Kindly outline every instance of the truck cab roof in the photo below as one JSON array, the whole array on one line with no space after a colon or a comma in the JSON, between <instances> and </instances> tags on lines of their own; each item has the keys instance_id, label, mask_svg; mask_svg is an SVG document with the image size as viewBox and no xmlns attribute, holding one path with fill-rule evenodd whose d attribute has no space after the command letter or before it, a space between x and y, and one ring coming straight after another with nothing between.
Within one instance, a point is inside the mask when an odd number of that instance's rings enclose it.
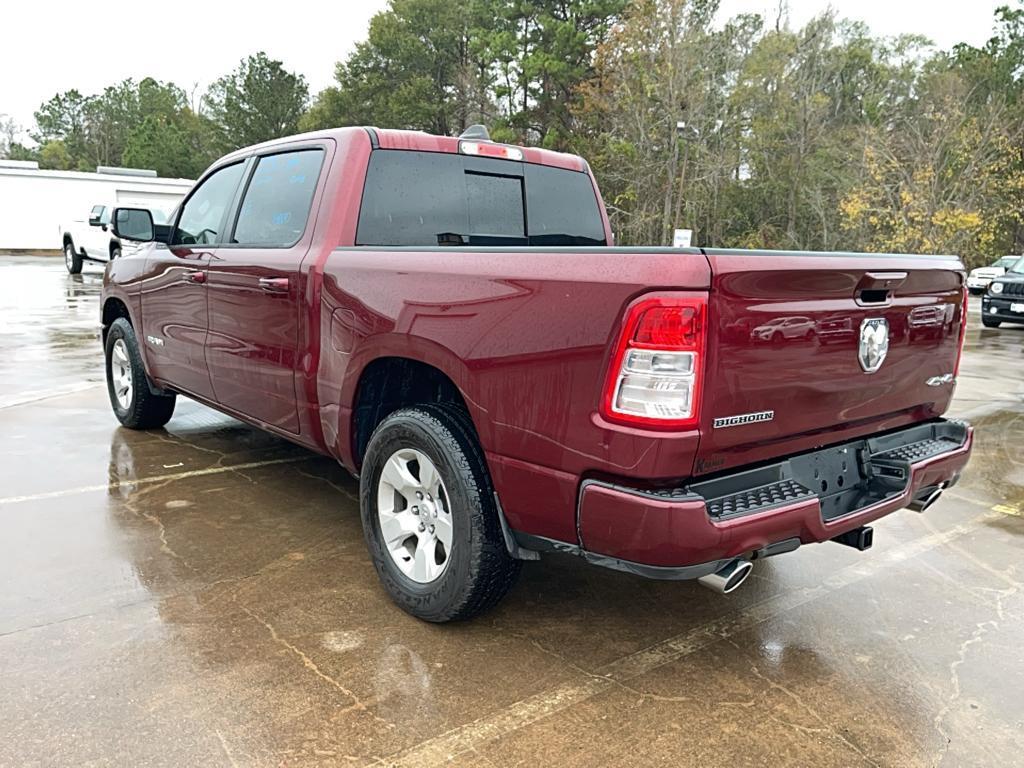
<instances>
[{"instance_id":1,"label":"truck cab roof","mask_svg":"<svg viewBox=\"0 0 1024 768\"><path fill-rule=\"evenodd\" d=\"M439 136L416 130L383 129L367 126L328 129L285 137L242 148L218 160L219 165L230 159L249 154L256 150L263 150L280 146L284 147L297 142L320 138L326 138L341 142L349 140L354 133L364 132L369 138L374 149L434 152L460 154L460 142L475 144L483 143L516 148L520 151L524 162L583 172L589 170L586 162L579 156L536 147L503 144L476 139L461 139L457 137Z\"/></svg>"}]
</instances>

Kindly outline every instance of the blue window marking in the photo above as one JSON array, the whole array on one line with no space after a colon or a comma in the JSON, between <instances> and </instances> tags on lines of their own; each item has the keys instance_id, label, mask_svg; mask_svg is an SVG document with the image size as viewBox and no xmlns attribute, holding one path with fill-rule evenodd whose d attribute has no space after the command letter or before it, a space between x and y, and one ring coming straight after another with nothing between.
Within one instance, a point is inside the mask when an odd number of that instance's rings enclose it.
<instances>
[{"instance_id":1,"label":"blue window marking","mask_svg":"<svg viewBox=\"0 0 1024 768\"><path fill-rule=\"evenodd\" d=\"M243 200L235 227L235 242L257 246L285 247L296 244L309 217L309 213L324 155L323 149L300 150L275 156L263 156L258 159Z\"/></svg>"}]
</instances>

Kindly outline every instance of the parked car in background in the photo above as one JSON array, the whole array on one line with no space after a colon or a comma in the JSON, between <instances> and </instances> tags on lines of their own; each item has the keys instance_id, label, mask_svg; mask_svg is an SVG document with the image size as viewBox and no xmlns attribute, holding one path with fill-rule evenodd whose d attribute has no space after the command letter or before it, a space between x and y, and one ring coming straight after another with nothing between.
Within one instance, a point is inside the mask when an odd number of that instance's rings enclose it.
<instances>
[{"instance_id":1,"label":"parked car in background","mask_svg":"<svg viewBox=\"0 0 1024 768\"><path fill-rule=\"evenodd\" d=\"M755 340L780 343L784 340L803 339L812 339L815 332L815 322L805 316L782 316L770 320L754 328L750 337Z\"/></svg>"},{"instance_id":2,"label":"parked car in background","mask_svg":"<svg viewBox=\"0 0 1024 768\"><path fill-rule=\"evenodd\" d=\"M84 261L91 261L103 263L113 260L121 254L122 244L110 227L113 206L97 204L91 208L87 219L74 221L68 224L62 232L62 245L67 271L71 274L80 274ZM154 223L161 224L166 221L166 215L158 210L150 210Z\"/></svg>"},{"instance_id":3,"label":"parked car in background","mask_svg":"<svg viewBox=\"0 0 1024 768\"><path fill-rule=\"evenodd\" d=\"M988 289L982 300L982 322L985 327L997 328L1004 322L1024 324L1024 259L1019 259L1004 275L995 279L989 284Z\"/></svg>"},{"instance_id":4,"label":"parked car in background","mask_svg":"<svg viewBox=\"0 0 1024 768\"><path fill-rule=\"evenodd\" d=\"M970 271L967 281L967 286L971 293L976 294L984 293L994 279L1003 275L1015 264L1023 258L1018 255L1009 255L1001 258L989 266L976 268Z\"/></svg>"},{"instance_id":5,"label":"parked car in background","mask_svg":"<svg viewBox=\"0 0 1024 768\"><path fill-rule=\"evenodd\" d=\"M501 599L521 567L544 551L572 553L591 563L657 579L693 579L723 594L741 585L755 561L830 539L863 550L871 546L871 522L907 506L922 512L958 479L972 449L972 428L944 417L953 395L966 324L963 264L955 257L613 246L609 222L589 165L574 155L410 131L346 128L291 137L240 150L218 161L193 188L169 226L155 226L144 209L117 208L113 223L122 237L150 243L107 265L100 305L108 392L115 417L127 428L164 426L181 394L338 460L359 478L363 532L373 563L388 594L408 613L435 622L471 617ZM819 321L853 333L828 346L805 342ZM768 338L790 322L775 345L749 333L764 325Z\"/></svg>"}]
</instances>

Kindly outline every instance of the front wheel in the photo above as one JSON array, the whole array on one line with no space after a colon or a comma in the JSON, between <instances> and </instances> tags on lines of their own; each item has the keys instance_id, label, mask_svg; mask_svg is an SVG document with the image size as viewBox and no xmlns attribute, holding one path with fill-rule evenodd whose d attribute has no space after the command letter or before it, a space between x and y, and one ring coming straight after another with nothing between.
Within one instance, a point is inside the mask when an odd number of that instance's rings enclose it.
<instances>
[{"instance_id":1,"label":"front wheel","mask_svg":"<svg viewBox=\"0 0 1024 768\"><path fill-rule=\"evenodd\" d=\"M83 261L81 255L75 248L72 241L67 241L64 246L65 265L69 274L80 274L82 269Z\"/></svg>"},{"instance_id":2,"label":"front wheel","mask_svg":"<svg viewBox=\"0 0 1024 768\"><path fill-rule=\"evenodd\" d=\"M999 328L1001 324L1001 321L993 319L983 316L982 319L983 326L987 328Z\"/></svg>"},{"instance_id":3,"label":"front wheel","mask_svg":"<svg viewBox=\"0 0 1024 768\"><path fill-rule=\"evenodd\" d=\"M361 514L366 542L377 573L391 598L408 613L432 623L471 618L495 605L511 588L522 564L508 554L485 461L468 417L460 408L433 404L399 410L387 417L374 432L366 452L360 479Z\"/></svg>"},{"instance_id":4,"label":"front wheel","mask_svg":"<svg viewBox=\"0 0 1024 768\"><path fill-rule=\"evenodd\" d=\"M175 394L157 394L151 390L141 357L134 329L126 319L118 318L112 323L108 333L105 347L107 388L112 408L122 426L140 430L162 427L169 421L173 413L176 401Z\"/></svg>"}]
</instances>

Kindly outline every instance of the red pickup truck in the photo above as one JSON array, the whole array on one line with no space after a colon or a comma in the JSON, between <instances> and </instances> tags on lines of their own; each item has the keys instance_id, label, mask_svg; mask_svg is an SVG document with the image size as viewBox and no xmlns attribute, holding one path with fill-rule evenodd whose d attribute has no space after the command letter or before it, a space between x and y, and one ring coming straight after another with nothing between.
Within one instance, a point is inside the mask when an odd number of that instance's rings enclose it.
<instances>
[{"instance_id":1,"label":"red pickup truck","mask_svg":"<svg viewBox=\"0 0 1024 768\"><path fill-rule=\"evenodd\" d=\"M362 523L372 560L388 593L408 613L436 622L473 616L505 595L522 563L545 551L570 552L596 564L659 579L693 579L724 593L739 586L756 560L829 539L865 550L871 543L870 522L905 506L923 510L957 480L971 452L972 430L966 423L942 419L953 394L965 328L965 269L956 257L616 247L594 178L583 159L542 149L392 130L344 128L283 139L238 151L220 160L202 177L167 225L155 226L145 209L118 208L113 223L119 238L153 242L107 265L101 304L110 403L123 426L140 429L164 425L179 393L316 451L334 456L360 479Z\"/></svg>"}]
</instances>

